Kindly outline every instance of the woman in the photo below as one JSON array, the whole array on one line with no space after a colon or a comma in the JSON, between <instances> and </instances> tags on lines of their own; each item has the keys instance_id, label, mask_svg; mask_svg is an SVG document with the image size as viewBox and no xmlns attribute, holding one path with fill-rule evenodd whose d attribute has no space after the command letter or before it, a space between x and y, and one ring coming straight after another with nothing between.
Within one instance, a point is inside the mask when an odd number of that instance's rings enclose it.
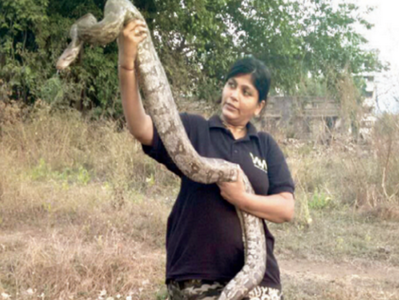
<instances>
[{"instance_id":1,"label":"woman","mask_svg":"<svg viewBox=\"0 0 399 300\"><path fill-rule=\"evenodd\" d=\"M236 214L235 207L268 221L279 223L291 221L294 211L294 185L282 152L271 136L263 132L258 132L250 122L252 117L258 115L265 106L270 83L270 75L264 64L253 58L248 58L237 61L230 70L222 92L221 115L212 117L208 120L196 115L181 114L181 118L190 140L197 152L202 156L221 158L239 164L242 170L237 181L206 185L193 182L182 174L167 154L150 117L144 111L139 94L134 64L137 53L137 45L147 36L147 30L144 22L135 21L127 24L119 39L119 73L122 101L125 115L130 132L142 143L144 152L166 166L182 179L180 192L168 220L166 245L167 251L167 261L166 280L170 300L185 299L217 299L223 288L241 269L244 263L244 254L240 223ZM273 253L274 238L265 224L265 229L268 255L266 273L260 285L249 294L247 299L282 299L278 265ZM246 193L241 177L243 172L247 175L254 189L255 195Z\"/></svg>"}]
</instances>

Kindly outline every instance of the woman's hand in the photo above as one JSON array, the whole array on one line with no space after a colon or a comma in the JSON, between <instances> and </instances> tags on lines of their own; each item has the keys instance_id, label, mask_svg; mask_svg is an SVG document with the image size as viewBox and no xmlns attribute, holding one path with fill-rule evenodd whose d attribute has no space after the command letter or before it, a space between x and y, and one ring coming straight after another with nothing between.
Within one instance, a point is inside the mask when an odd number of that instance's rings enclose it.
<instances>
[{"instance_id":1,"label":"woman's hand","mask_svg":"<svg viewBox=\"0 0 399 300\"><path fill-rule=\"evenodd\" d=\"M121 32L117 40L119 51L119 66L126 69L134 70L134 63L136 59L138 50L138 44L142 42L147 36L148 32L147 27L144 21L140 20L134 20L129 22Z\"/></svg>"},{"instance_id":2,"label":"woman's hand","mask_svg":"<svg viewBox=\"0 0 399 300\"><path fill-rule=\"evenodd\" d=\"M223 182L217 183L219 187L221 192L221 196L226 200L241 209L244 205L246 200L245 199L246 192L245 191L245 187L242 177L243 179L243 171L239 168L238 174L237 181L233 182Z\"/></svg>"}]
</instances>

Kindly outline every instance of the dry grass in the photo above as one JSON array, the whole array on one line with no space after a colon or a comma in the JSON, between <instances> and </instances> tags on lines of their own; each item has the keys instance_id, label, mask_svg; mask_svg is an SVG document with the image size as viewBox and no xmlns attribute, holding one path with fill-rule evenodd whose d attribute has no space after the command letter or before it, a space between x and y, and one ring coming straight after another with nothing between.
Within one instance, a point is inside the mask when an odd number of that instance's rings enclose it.
<instances>
[{"instance_id":1,"label":"dry grass","mask_svg":"<svg viewBox=\"0 0 399 300\"><path fill-rule=\"evenodd\" d=\"M394 300L398 299L398 294L397 289L399 286L391 283L377 282L370 280L363 280L358 276L342 276L341 278L332 280L325 276L321 276L317 277L313 276L307 276L303 274L291 274L284 277L287 282L285 290L285 298L292 300L344 300L348 299L353 300L378 300Z\"/></svg>"},{"instance_id":2,"label":"dry grass","mask_svg":"<svg viewBox=\"0 0 399 300\"><path fill-rule=\"evenodd\" d=\"M386 221L376 218L368 217L347 209L349 210L328 210L312 211L313 223L307 229L302 229L290 224L276 225L272 223L270 227L278 238L276 251L281 258L288 259L300 258L311 261L328 261L336 263L343 262L352 262L356 261L357 264L382 263L389 267L399 268L399 240L396 238L399 234L398 221Z\"/></svg>"},{"instance_id":3,"label":"dry grass","mask_svg":"<svg viewBox=\"0 0 399 300\"><path fill-rule=\"evenodd\" d=\"M48 107L39 103L28 115L14 107L11 114L1 107L0 134L0 294L11 295L11 299L94 299L120 296L125 299L130 295L134 299L164 299L164 238L167 216L178 187L177 179L141 153L139 144L113 122L87 122L75 111L52 112ZM297 221L292 224L272 226L277 239L277 253L283 260L295 258L305 261L336 263L340 261L361 262L374 261L396 269L399 265L399 251L397 221L398 196L396 192L399 162L394 154L399 151L397 131L388 131L399 124L395 118L377 128L375 143L366 147L337 141L328 147L290 141L284 146L297 184ZM318 277L307 279L291 273L284 273L287 299L399 299L399 293L388 294L394 286L379 281L374 285L350 285L346 282L325 281ZM388 292L383 295L377 291L379 287Z\"/></svg>"},{"instance_id":4,"label":"dry grass","mask_svg":"<svg viewBox=\"0 0 399 300\"><path fill-rule=\"evenodd\" d=\"M0 292L22 299L43 294L46 299L66 299L70 297L82 299L96 298L103 289L110 295L130 295L135 299L150 299L163 285L164 254L163 249L166 220L170 207L168 198L162 192L174 191L178 185L176 179L141 153L140 147L125 130L120 130L111 122L88 123L73 111L53 113L46 107L40 107L22 122L22 116L1 124L0 171ZM162 183L155 186L155 180Z\"/></svg>"},{"instance_id":5,"label":"dry grass","mask_svg":"<svg viewBox=\"0 0 399 300\"><path fill-rule=\"evenodd\" d=\"M388 121L383 117L378 124L370 141L365 144L358 144L349 139L332 140L329 145L317 145L307 142L289 141L285 147L291 169L297 185L296 193L298 201L297 222L303 224L308 224L311 218L309 209L339 208L346 207L387 220L399 220L399 160L395 153L399 153L399 130L394 131L393 128L399 128L399 117L388 120L389 124L383 123Z\"/></svg>"},{"instance_id":6,"label":"dry grass","mask_svg":"<svg viewBox=\"0 0 399 300\"><path fill-rule=\"evenodd\" d=\"M125 234L121 234L116 230L105 232L105 235L89 235L72 225L73 229L60 228L43 230L39 232L32 230L21 231L17 234L3 234L0 240L3 248L1 255L2 259L1 278L3 291L22 299L29 296L27 290L32 289L36 295L43 295L48 299L84 299L96 297L103 290L114 297L119 294L125 295L134 295L136 299L147 299L153 297L153 291L159 289L162 285L163 262L161 252L147 245L127 238Z\"/></svg>"}]
</instances>

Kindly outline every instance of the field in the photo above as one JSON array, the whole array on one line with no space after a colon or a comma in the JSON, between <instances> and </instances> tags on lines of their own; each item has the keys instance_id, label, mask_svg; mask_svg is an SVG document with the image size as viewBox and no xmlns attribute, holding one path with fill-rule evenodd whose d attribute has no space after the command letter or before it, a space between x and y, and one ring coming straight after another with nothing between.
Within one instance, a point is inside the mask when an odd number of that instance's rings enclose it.
<instances>
[{"instance_id":1,"label":"field","mask_svg":"<svg viewBox=\"0 0 399 300\"><path fill-rule=\"evenodd\" d=\"M178 189L179 180L142 154L140 145L118 123L107 121L87 121L79 113L67 110L55 112L39 102L28 114L16 107L0 107L0 298L8 299L165 299L164 274L165 261L164 240L167 217ZM334 137L328 145L278 138L287 158L297 185L296 200L296 217L293 223L270 225L277 241L276 254L281 267L285 298L290 300L315 299L348 300L399 299L399 158L394 154L399 152L399 123L397 118L386 116L377 126L371 142L360 144L343 137Z\"/></svg>"}]
</instances>

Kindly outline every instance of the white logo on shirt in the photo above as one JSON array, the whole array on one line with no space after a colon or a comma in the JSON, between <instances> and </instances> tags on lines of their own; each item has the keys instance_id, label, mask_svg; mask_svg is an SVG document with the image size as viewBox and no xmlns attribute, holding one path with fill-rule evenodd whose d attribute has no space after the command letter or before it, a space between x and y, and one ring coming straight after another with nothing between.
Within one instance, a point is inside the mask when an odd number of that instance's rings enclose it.
<instances>
[{"instance_id":1,"label":"white logo on shirt","mask_svg":"<svg viewBox=\"0 0 399 300\"><path fill-rule=\"evenodd\" d=\"M265 160L258 157L254 155L251 152L249 153L252 159L254 166L259 169L267 173L268 169L268 168L267 164Z\"/></svg>"}]
</instances>

